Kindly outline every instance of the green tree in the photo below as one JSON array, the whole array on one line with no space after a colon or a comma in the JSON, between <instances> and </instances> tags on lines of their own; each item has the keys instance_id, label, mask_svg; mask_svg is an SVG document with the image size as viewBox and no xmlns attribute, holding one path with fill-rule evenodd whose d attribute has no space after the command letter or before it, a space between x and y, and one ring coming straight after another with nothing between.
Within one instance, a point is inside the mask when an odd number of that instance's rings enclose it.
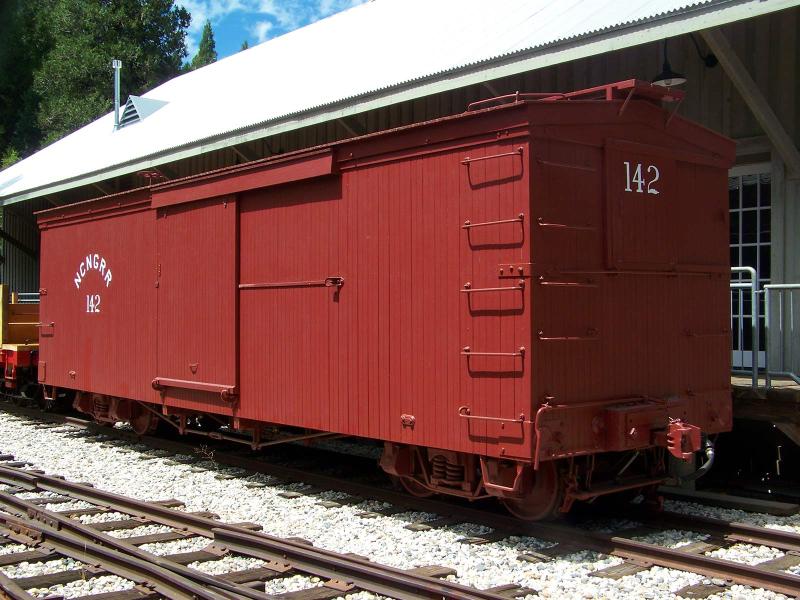
<instances>
[{"instance_id":1,"label":"green tree","mask_svg":"<svg viewBox=\"0 0 800 600\"><path fill-rule=\"evenodd\" d=\"M50 27L51 47L34 73L32 91L38 97L37 124L41 132L43 143L47 144L92 121L113 108L112 58L122 59L122 99L129 94L139 94L166 81L179 73L186 54L185 35L191 17L184 8L173 6L173 0L50 0L54 4L47 18Z\"/></svg>"},{"instance_id":2,"label":"green tree","mask_svg":"<svg viewBox=\"0 0 800 600\"><path fill-rule=\"evenodd\" d=\"M5 168L38 146L41 135L37 122L38 97L32 90L34 72L39 68L44 57L53 44L47 17L54 4L54 0L42 0L36 3L23 0L0 0L0 80L0 154L3 158L0 168Z\"/></svg>"},{"instance_id":3,"label":"green tree","mask_svg":"<svg viewBox=\"0 0 800 600\"><path fill-rule=\"evenodd\" d=\"M189 70L194 70L217 61L217 55L215 47L215 42L210 21L208 19L203 28L197 54L193 58L189 66Z\"/></svg>"},{"instance_id":4,"label":"green tree","mask_svg":"<svg viewBox=\"0 0 800 600\"><path fill-rule=\"evenodd\" d=\"M244 40L241 46L239 51L242 51L248 49L250 46L248 40Z\"/></svg>"}]
</instances>

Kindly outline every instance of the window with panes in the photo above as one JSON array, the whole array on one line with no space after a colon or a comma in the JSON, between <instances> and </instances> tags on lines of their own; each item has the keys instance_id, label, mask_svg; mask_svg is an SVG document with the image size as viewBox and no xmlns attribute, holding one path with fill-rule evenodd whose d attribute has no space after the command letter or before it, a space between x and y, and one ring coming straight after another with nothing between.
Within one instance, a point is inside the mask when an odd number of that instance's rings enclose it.
<instances>
[{"instance_id":1,"label":"window with panes","mask_svg":"<svg viewBox=\"0 0 800 600\"><path fill-rule=\"evenodd\" d=\"M771 179L768 165L752 165L732 169L729 178L730 225L730 257L732 266L748 266L754 268L758 275L759 288L771 281L771 207L770 203ZM733 367L746 368L751 367L753 350L750 290L738 291L731 292L731 322L733 361ZM759 301L759 365L764 365L764 333L763 294ZM734 275L732 279L747 279L746 275Z\"/></svg>"}]
</instances>

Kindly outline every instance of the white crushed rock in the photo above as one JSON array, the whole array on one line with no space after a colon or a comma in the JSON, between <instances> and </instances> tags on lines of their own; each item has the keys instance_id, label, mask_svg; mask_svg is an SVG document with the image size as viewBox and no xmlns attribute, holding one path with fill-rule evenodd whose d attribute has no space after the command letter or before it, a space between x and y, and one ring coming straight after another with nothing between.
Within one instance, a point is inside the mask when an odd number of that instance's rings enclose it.
<instances>
[{"instance_id":1,"label":"white crushed rock","mask_svg":"<svg viewBox=\"0 0 800 600\"><path fill-rule=\"evenodd\" d=\"M332 492L289 499L279 496L281 492L307 490L306 485L280 483L272 477L224 468L213 462L213 452L198 450L195 463L184 464L165 453L155 452L142 445L118 445L104 442L103 438L67 430L35 430L21 418L0 414L0 453L10 453L51 473L62 475L74 481L88 481L106 490L147 500L176 498L185 502L183 510L216 512L224 521L248 521L260 524L266 533L282 537L301 537L312 541L318 547L367 556L372 560L405 569L437 564L458 570L453 580L483 588L512 583L535 590L541 598L560 600L576 598L602 598L628 600L673 598L677 589L703 581L699 576L655 567L617 580L590 576L593 571L621 563L621 559L584 551L539 563L518 560L519 553L539 551L553 544L523 536L477 545L458 543L461 538L487 533L484 527L463 524L415 533L405 528L410 522L436 520L437 514L408 512L366 519L358 517L358 513L388 508L386 504L371 500L329 509L318 505L321 499L344 500L342 493ZM668 502L669 508L768 526L800 530L800 516L790 517L740 514L704 506L695 509L684 503ZM189 538L175 542L147 545L143 549L163 554L203 549L209 541L201 538ZM776 599L782 596L733 585L720 598ZM696 540L696 534L660 533L652 542L678 546ZM277 586L300 586L319 585L307 577L272 581ZM615 522L605 528L618 532L636 525L632 522ZM211 569L222 561L203 561L203 568ZM374 597L368 594L349 594L354 600ZM756 548L753 555L760 562L774 556L761 556ZM268 590L279 594L289 589L282 587ZM135 530L128 530L114 534L121 538ZM218 479L220 474L230 474L234 478Z\"/></svg>"},{"instance_id":2,"label":"white crushed rock","mask_svg":"<svg viewBox=\"0 0 800 600\"><path fill-rule=\"evenodd\" d=\"M59 559L37 562L30 562L26 561L12 565L0 566L0 572L11 578L17 578L50 574L70 570L77 570L88 566L83 563L70 558L59 558Z\"/></svg>"},{"instance_id":3,"label":"white crushed rock","mask_svg":"<svg viewBox=\"0 0 800 600\"><path fill-rule=\"evenodd\" d=\"M124 520L130 519L130 516L120 512L109 511L111 512L106 512L88 515L80 515L76 517L81 523L86 524L103 523Z\"/></svg>"},{"instance_id":4,"label":"white crushed rock","mask_svg":"<svg viewBox=\"0 0 800 600\"><path fill-rule=\"evenodd\" d=\"M4 544L0 543L0 555L14 554L26 551L28 550L28 547L22 544L8 543Z\"/></svg>"},{"instance_id":5,"label":"white crushed rock","mask_svg":"<svg viewBox=\"0 0 800 600\"><path fill-rule=\"evenodd\" d=\"M669 548L679 548L690 544L708 539L709 535L688 531L670 530L663 531L644 536L636 536L631 539Z\"/></svg>"},{"instance_id":6,"label":"white crushed rock","mask_svg":"<svg viewBox=\"0 0 800 600\"><path fill-rule=\"evenodd\" d=\"M265 592L269 594L278 594L312 588L321 586L323 581L316 577L307 577L300 575L296 575L288 577L270 580L265 583Z\"/></svg>"},{"instance_id":7,"label":"white crushed rock","mask_svg":"<svg viewBox=\"0 0 800 600\"><path fill-rule=\"evenodd\" d=\"M218 560L197 562L189 563L189 567L211 575L218 575L232 572L263 568L267 564L259 559L234 555L226 555Z\"/></svg>"},{"instance_id":8,"label":"white crushed rock","mask_svg":"<svg viewBox=\"0 0 800 600\"><path fill-rule=\"evenodd\" d=\"M209 539L201 537L191 537L185 539L167 542L160 542L142 545L138 547L147 552L160 556L189 552L199 551L207 547L210 543Z\"/></svg>"},{"instance_id":9,"label":"white crushed rock","mask_svg":"<svg viewBox=\"0 0 800 600\"><path fill-rule=\"evenodd\" d=\"M49 503L44 505L44 509L55 512L61 512L94 508L94 505L81 500L76 500L72 501L66 502Z\"/></svg>"},{"instance_id":10,"label":"white crushed rock","mask_svg":"<svg viewBox=\"0 0 800 600\"><path fill-rule=\"evenodd\" d=\"M135 587L135 582L111 575L109 576L102 576L85 580L78 580L62 585L58 585L47 588L35 588L28 591L33 595L37 597L62 596L66 599L71 598L76 598L90 594L94 594L123 591Z\"/></svg>"},{"instance_id":11,"label":"white crushed rock","mask_svg":"<svg viewBox=\"0 0 800 600\"><path fill-rule=\"evenodd\" d=\"M161 533L166 533L172 531L170 527L163 525L143 525L141 526L129 529L125 529L113 530L105 532L113 537L120 538L128 538Z\"/></svg>"},{"instance_id":12,"label":"white crushed rock","mask_svg":"<svg viewBox=\"0 0 800 600\"><path fill-rule=\"evenodd\" d=\"M14 495L20 499L27 500L37 499L47 497L45 493L39 492L22 492Z\"/></svg>"},{"instance_id":13,"label":"white crushed rock","mask_svg":"<svg viewBox=\"0 0 800 600\"><path fill-rule=\"evenodd\" d=\"M791 532L800 533L800 513L789 516L777 516L764 513L757 513L734 509L717 507L690 502L671 500L666 500L664 508L669 511L730 521Z\"/></svg>"},{"instance_id":14,"label":"white crushed rock","mask_svg":"<svg viewBox=\"0 0 800 600\"><path fill-rule=\"evenodd\" d=\"M785 553L777 549L763 546L739 543L727 548L722 548L706 553L707 556L729 560L750 565L755 565L770 560L784 556Z\"/></svg>"}]
</instances>

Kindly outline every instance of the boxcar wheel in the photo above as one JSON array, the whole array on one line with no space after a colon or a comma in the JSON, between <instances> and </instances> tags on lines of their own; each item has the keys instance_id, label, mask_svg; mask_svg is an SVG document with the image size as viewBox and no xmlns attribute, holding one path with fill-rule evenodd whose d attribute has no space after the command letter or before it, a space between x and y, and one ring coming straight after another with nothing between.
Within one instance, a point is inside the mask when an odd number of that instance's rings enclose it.
<instances>
[{"instance_id":1,"label":"boxcar wheel","mask_svg":"<svg viewBox=\"0 0 800 600\"><path fill-rule=\"evenodd\" d=\"M412 477L400 477L400 482L403 488L410 494L417 497L424 498L429 497L434 495L434 493Z\"/></svg>"},{"instance_id":2,"label":"boxcar wheel","mask_svg":"<svg viewBox=\"0 0 800 600\"><path fill-rule=\"evenodd\" d=\"M562 488L557 468L554 462L549 461L540 464L539 470L535 471L531 468L532 483L528 494L521 498L505 498L501 500L506 509L513 515L524 520L533 521L547 519L556 517L562 495Z\"/></svg>"},{"instance_id":3,"label":"boxcar wheel","mask_svg":"<svg viewBox=\"0 0 800 600\"><path fill-rule=\"evenodd\" d=\"M145 408L137 402L132 402L131 411L131 418L130 423L134 432L138 435L149 435L155 433L160 421L159 417Z\"/></svg>"}]
</instances>

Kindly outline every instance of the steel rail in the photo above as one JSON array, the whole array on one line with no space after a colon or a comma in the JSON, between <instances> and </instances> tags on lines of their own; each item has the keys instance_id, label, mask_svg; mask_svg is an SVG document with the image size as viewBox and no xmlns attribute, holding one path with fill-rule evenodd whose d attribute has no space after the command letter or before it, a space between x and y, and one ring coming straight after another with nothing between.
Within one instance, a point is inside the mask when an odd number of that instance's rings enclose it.
<instances>
[{"instance_id":1,"label":"steel rail","mask_svg":"<svg viewBox=\"0 0 800 600\"><path fill-rule=\"evenodd\" d=\"M4 600L30 600L34 597L12 579L0 572L0 597Z\"/></svg>"},{"instance_id":2,"label":"steel rail","mask_svg":"<svg viewBox=\"0 0 800 600\"><path fill-rule=\"evenodd\" d=\"M508 515L495 513L433 498L410 497L399 492L281 465L271 464L261 460L217 452L214 459L218 463L263 473L286 480L303 482L309 485L341 491L352 495L389 502L405 508L447 516L509 532L509 535L527 535L571 546L581 545L601 553L647 562L655 565L700 573L709 576L732 580L737 583L765 588L794 596L800 588L800 577L782 573L771 573L756 566L743 565L713 558L626 539L622 537L593 533L565 524L541 522L530 523ZM145 442L157 448L186 453L192 444L126 434L122 439L134 439ZM775 545L793 543L789 537L797 534L783 532L788 538L777 539L781 534L756 529L764 536L771 535ZM727 524L733 534L741 536L749 535L756 540L754 531L745 532L736 524ZM84 426L72 419L75 425L95 429L94 425L87 421ZM117 436L124 432L108 431L107 435ZM98 431L106 432L105 428L97 427ZM41 413L36 413L36 418L40 418Z\"/></svg>"},{"instance_id":3,"label":"steel rail","mask_svg":"<svg viewBox=\"0 0 800 600\"><path fill-rule=\"evenodd\" d=\"M637 520L648 526L652 522L654 527L662 528L667 527L692 531L705 534L728 541L773 547L785 551L800 552L800 534L782 530L756 526L738 522L729 522L721 519L666 511L659 513L653 513L632 509L622 513L616 513L616 516Z\"/></svg>"},{"instance_id":4,"label":"steel rail","mask_svg":"<svg viewBox=\"0 0 800 600\"><path fill-rule=\"evenodd\" d=\"M508 598L490 591L482 591L446 581L436 580L421 584L420 577L409 572L360 559L323 553L313 547L277 540L271 540L252 532L230 530L226 528L215 531L215 540L238 553L266 560L287 560L301 570L307 570L332 578L343 579L357 588L364 589L381 595L406 599L429 598L475 599L484 598Z\"/></svg>"},{"instance_id":5,"label":"steel rail","mask_svg":"<svg viewBox=\"0 0 800 600\"><path fill-rule=\"evenodd\" d=\"M345 578L357 588L379 594L412 599L435 598L451 598L455 600L504 600L505 596L489 591L480 590L459 584L409 572L300 543L249 530L236 525L222 523L203 516L179 512L163 506L149 503L47 475L31 474L12 467L0 467L0 483L10 482L31 491L45 491L57 493L175 528L182 528L213 539L242 555L282 562L290 562L303 570L334 579ZM14 504L21 506L25 501L15 498L9 501L10 494L0 492L0 504ZM188 578L193 573L184 573L188 569L164 560L163 568L179 571ZM131 546L113 537L97 534L102 539L109 538L109 543L119 549ZM75 528L77 522L52 512L64 527ZM208 576L214 586L223 587L220 581ZM251 597L264 598L263 593ZM134 551L144 552L133 546ZM34 505L34 510L41 510Z\"/></svg>"},{"instance_id":6,"label":"steel rail","mask_svg":"<svg viewBox=\"0 0 800 600\"><path fill-rule=\"evenodd\" d=\"M616 536L611 536L599 545L597 551L630 560L643 561L664 567L699 573L709 577L730 580L736 583L770 590L795 597L800 589L800 576L767 569L752 565L691 553ZM608 550L601 550L604 545Z\"/></svg>"},{"instance_id":7,"label":"steel rail","mask_svg":"<svg viewBox=\"0 0 800 600\"><path fill-rule=\"evenodd\" d=\"M0 524L10 532L24 536L45 544L60 554L84 563L99 565L108 572L151 588L166 597L181 600L201 599L206 600L227 600L230 596L221 594L152 562L91 541L87 538L69 531L60 530L58 527L29 519L0 514ZM10 591L15 591L13 586Z\"/></svg>"},{"instance_id":8,"label":"steel rail","mask_svg":"<svg viewBox=\"0 0 800 600\"><path fill-rule=\"evenodd\" d=\"M79 547L97 546L90 556L102 558L99 562L103 568L118 575L114 570L127 556L130 561L138 561L139 566L149 564L168 573L172 573L172 583L183 585L185 581L192 584L186 588L190 598L194 592L194 588L198 586L202 589L217 588L236 597L249 598L253 600L261 600L270 596L240 585L231 583L171 561L167 558L149 553L128 542L123 538L117 538L83 524L79 521L49 510L5 492L0 492L0 507L13 516L5 516L0 513L0 522L6 523L8 528L14 530L8 523L17 523L23 530L35 528L48 540L54 538L60 544L71 542ZM208 596L200 596L209 600L229 597L212 590ZM69 540L58 537L57 533L69 534L73 538ZM64 554L78 560L82 560L79 554ZM53 548L64 555L60 546ZM103 548L102 553L96 548Z\"/></svg>"}]
</instances>

